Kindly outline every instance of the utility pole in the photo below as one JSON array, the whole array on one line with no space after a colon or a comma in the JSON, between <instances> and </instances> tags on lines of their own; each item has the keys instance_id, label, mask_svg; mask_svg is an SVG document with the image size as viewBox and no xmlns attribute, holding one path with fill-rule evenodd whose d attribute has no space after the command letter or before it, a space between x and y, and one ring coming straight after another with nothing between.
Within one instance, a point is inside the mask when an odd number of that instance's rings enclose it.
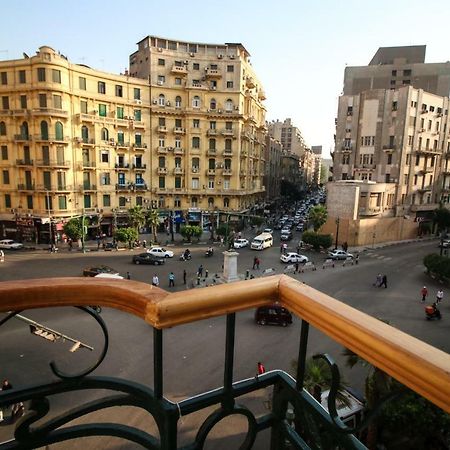
<instances>
[{"instance_id":1,"label":"utility pole","mask_svg":"<svg viewBox=\"0 0 450 450\"><path fill-rule=\"evenodd\" d=\"M335 223L336 221L336 227L337 225L336 232L335 247L335 251L336 250L338 246L338 242L339 230L340 219L341 218L337 217Z\"/></svg>"},{"instance_id":2,"label":"utility pole","mask_svg":"<svg viewBox=\"0 0 450 450\"><path fill-rule=\"evenodd\" d=\"M49 225L49 243L52 250L53 240L52 227L50 207L50 197L49 190L46 190L47 209L48 213Z\"/></svg>"}]
</instances>

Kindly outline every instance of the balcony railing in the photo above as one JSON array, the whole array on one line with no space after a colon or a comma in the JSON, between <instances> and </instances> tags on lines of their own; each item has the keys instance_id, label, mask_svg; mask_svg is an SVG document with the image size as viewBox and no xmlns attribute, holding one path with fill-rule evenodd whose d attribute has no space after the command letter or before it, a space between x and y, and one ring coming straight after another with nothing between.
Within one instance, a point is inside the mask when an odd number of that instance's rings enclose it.
<instances>
[{"instance_id":1,"label":"balcony railing","mask_svg":"<svg viewBox=\"0 0 450 450\"><path fill-rule=\"evenodd\" d=\"M34 165L34 161L30 159L17 159L16 161L16 165L19 166L32 166Z\"/></svg>"},{"instance_id":2,"label":"balcony railing","mask_svg":"<svg viewBox=\"0 0 450 450\"><path fill-rule=\"evenodd\" d=\"M38 448L80 437L117 436L151 449L178 449L179 419L217 404L216 410L209 415L190 439L188 448L202 448L212 428L231 415L239 415L248 421L248 429L242 449L251 449L258 433L271 429L270 450L286 449L287 442L292 449L322 448L364 448L333 412L331 416L304 388L304 374L310 325L314 327L444 410L450 413L450 361L447 354L394 328L289 277L282 275L199 289L170 293L146 284L127 280L60 278L0 282L0 311L6 313L0 324L4 324L23 310L40 308L80 306L101 325L105 340L99 359L93 366L74 374L62 373L54 362L50 365L57 381L45 382L30 377L29 386L23 383L18 387L0 392L0 407L31 400L26 419L18 422L14 438L7 443L8 448ZM174 402L165 397L163 361L163 343L164 329L226 315L223 386ZM235 345L236 331L236 312L269 305L276 301L302 320L299 336L298 367L295 379L282 370L273 370L253 378L233 380L234 356L240 349ZM153 328L153 389L133 381L89 374L101 365L107 354L108 332L103 320L87 306L94 304L136 315ZM116 406L133 406L152 416L157 426L150 430L141 430L123 414L123 424L78 422L74 427L66 424L77 419L95 419L95 414ZM53 418L51 397L76 390L79 400L93 389L105 389L110 392ZM269 412L257 418L249 407L237 405L237 398L267 387L274 387ZM293 409L296 420L290 425L285 418L289 407ZM39 420L39 432L32 432L29 427ZM202 367L198 367L200 377Z\"/></svg>"}]
</instances>

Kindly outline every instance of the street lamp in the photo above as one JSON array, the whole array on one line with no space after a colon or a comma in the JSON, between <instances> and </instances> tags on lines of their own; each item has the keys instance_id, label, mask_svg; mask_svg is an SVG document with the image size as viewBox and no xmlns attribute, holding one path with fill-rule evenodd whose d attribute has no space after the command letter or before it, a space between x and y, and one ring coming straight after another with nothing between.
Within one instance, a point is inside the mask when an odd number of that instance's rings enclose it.
<instances>
[{"instance_id":1,"label":"street lamp","mask_svg":"<svg viewBox=\"0 0 450 450\"><path fill-rule=\"evenodd\" d=\"M51 217L50 202L50 195L49 190L46 190L46 199L48 215L49 223L49 243L52 249L53 242L52 229Z\"/></svg>"},{"instance_id":2,"label":"street lamp","mask_svg":"<svg viewBox=\"0 0 450 450\"><path fill-rule=\"evenodd\" d=\"M335 250L337 249L338 245L339 228L340 223L340 219L338 216L335 221L336 225L336 233L335 246Z\"/></svg>"}]
</instances>

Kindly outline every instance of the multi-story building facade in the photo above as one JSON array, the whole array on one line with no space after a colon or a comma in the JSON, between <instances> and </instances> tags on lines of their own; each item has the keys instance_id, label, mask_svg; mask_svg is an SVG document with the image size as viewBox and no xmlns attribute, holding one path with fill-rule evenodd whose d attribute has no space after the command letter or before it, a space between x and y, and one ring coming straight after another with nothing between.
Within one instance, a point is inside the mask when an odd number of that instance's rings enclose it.
<instances>
[{"instance_id":1,"label":"multi-story building facade","mask_svg":"<svg viewBox=\"0 0 450 450\"><path fill-rule=\"evenodd\" d=\"M273 138L269 134L266 137L266 148L265 152L266 168L266 172L264 180L264 184L266 188L266 201L270 203L280 199L281 191L281 180L284 175L283 171L282 160L284 152L281 142Z\"/></svg>"},{"instance_id":2,"label":"multi-story building facade","mask_svg":"<svg viewBox=\"0 0 450 450\"><path fill-rule=\"evenodd\" d=\"M321 183L321 178L322 178L321 174L322 156L322 148L321 144L316 146L311 146L311 151L313 158L314 163L313 176L313 184L317 185Z\"/></svg>"},{"instance_id":3,"label":"multi-story building facade","mask_svg":"<svg viewBox=\"0 0 450 450\"><path fill-rule=\"evenodd\" d=\"M200 219L200 214L207 214L216 210L244 211L265 198L263 179L265 172L265 140L266 132L264 99L265 93L249 61L249 54L242 44L231 44L217 45L175 41L148 35L138 43L138 50L130 56L130 73L133 77L147 79L150 85L151 107L150 139L152 176L154 180L152 188L161 208L188 210L191 221Z\"/></svg>"},{"instance_id":4,"label":"multi-story building facade","mask_svg":"<svg viewBox=\"0 0 450 450\"><path fill-rule=\"evenodd\" d=\"M160 83L158 78L152 83L134 76L109 74L72 63L49 47L41 47L34 57L0 62L0 168L0 237L10 237L39 242L47 242L52 232L49 222L56 223L54 232L61 231L64 220L85 214L98 217L96 232L111 234L114 227L120 225L130 206L158 207L165 215L174 214L181 223L191 210L197 211L193 221L202 221L202 211L214 210L241 211L264 197L265 110L262 104L264 93L248 62L248 54L241 45L231 45L220 69L202 67L201 89L196 83L184 85L190 79L185 64L180 71L176 57L166 68L169 72L160 75L174 82L172 87ZM183 90L176 87L180 76L183 81ZM220 56L208 54L215 62Z\"/></svg>"}]
</instances>

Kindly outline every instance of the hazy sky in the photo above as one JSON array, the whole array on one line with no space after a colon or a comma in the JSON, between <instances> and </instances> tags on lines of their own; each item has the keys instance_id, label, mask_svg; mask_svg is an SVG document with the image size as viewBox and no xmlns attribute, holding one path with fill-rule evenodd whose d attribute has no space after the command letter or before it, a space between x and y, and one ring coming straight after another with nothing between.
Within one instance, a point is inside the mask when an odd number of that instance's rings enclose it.
<instances>
[{"instance_id":1,"label":"hazy sky","mask_svg":"<svg viewBox=\"0 0 450 450\"><path fill-rule=\"evenodd\" d=\"M86 64L97 69L115 73L123 72L128 66L128 55L137 49L136 43L149 34L175 39L211 43L242 42L252 56L251 61L265 89L268 120L290 117L301 130L308 145L322 145L327 155L333 144L334 124L338 97L342 90L344 67L348 65L366 65L379 46L427 45L426 62L442 62L450 60L450 35L448 25L450 18L450 1L382 0L368 2L363 0L292 0L272 2L263 0L210 0L205 2L136 0L78 0L74 1L34 0L9 1L0 0L0 60L22 58L23 51L32 56L41 45L48 45L66 55L71 62Z\"/></svg>"}]
</instances>

